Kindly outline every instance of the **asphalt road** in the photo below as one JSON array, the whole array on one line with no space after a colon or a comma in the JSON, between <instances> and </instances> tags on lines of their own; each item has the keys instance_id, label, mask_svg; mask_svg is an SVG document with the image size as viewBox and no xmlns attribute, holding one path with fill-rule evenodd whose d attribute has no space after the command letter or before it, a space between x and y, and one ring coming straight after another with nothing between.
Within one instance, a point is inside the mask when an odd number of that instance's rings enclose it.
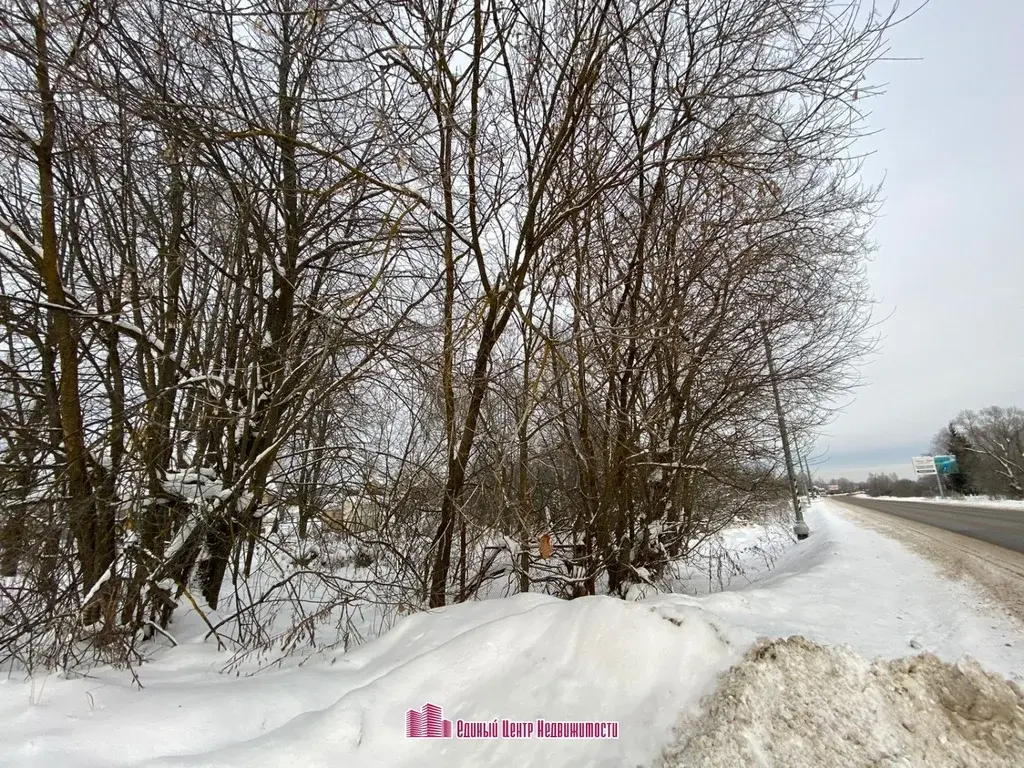
<instances>
[{"instance_id":1,"label":"asphalt road","mask_svg":"<svg viewBox=\"0 0 1024 768\"><path fill-rule=\"evenodd\" d=\"M835 501L920 522L1003 547L1024 554L1024 513L1018 510L917 502L892 501L846 496L838 496Z\"/></svg>"}]
</instances>

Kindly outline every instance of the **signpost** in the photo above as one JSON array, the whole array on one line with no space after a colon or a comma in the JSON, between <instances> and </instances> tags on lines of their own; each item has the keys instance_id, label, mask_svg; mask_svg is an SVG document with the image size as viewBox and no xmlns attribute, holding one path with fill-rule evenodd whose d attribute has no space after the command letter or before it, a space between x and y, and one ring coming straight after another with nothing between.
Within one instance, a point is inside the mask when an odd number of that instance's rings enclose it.
<instances>
[{"instance_id":1,"label":"signpost","mask_svg":"<svg viewBox=\"0 0 1024 768\"><path fill-rule=\"evenodd\" d=\"M936 475L940 496L945 497L941 477L945 475L955 474L959 471L955 456L943 455L935 456L912 457L912 462L916 474L920 476Z\"/></svg>"},{"instance_id":2,"label":"signpost","mask_svg":"<svg viewBox=\"0 0 1024 768\"><path fill-rule=\"evenodd\" d=\"M955 474L959 472L957 461L955 456L947 455L933 457L936 470L939 475L946 475Z\"/></svg>"}]
</instances>

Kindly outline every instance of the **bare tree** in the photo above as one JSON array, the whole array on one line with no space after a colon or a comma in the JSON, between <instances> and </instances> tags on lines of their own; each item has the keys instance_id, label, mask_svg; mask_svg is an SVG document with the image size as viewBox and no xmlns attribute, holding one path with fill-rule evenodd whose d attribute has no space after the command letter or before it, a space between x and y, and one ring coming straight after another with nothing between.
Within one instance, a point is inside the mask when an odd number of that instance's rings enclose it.
<instances>
[{"instance_id":1,"label":"bare tree","mask_svg":"<svg viewBox=\"0 0 1024 768\"><path fill-rule=\"evenodd\" d=\"M625 593L731 522L778 499L779 453L761 328L770 335L781 401L804 433L823 422L870 344L862 258L875 192L859 187L852 144L860 133L864 70L881 55L891 17L869 8L798 0L518 3L478 0L384 3L296 0L193 4L172 0L100 0L77 7L13 0L0 22L0 565L17 589L0 596L6 659L54 664L89 640L124 662L168 626L182 600L209 621L211 637L245 650L271 642L271 605L286 602L296 613L290 643L337 606L373 600L396 610L471 598L495 579L563 595ZM313 611L298 596L305 579L330 595ZM533 554L543 533L547 558Z\"/></svg>"},{"instance_id":2,"label":"bare tree","mask_svg":"<svg viewBox=\"0 0 1024 768\"><path fill-rule=\"evenodd\" d=\"M1008 495L1014 498L1024 498L1024 408L991 406L980 411L965 410L952 422L952 426L961 431L967 443L966 450L979 457L978 480L993 495Z\"/></svg>"}]
</instances>

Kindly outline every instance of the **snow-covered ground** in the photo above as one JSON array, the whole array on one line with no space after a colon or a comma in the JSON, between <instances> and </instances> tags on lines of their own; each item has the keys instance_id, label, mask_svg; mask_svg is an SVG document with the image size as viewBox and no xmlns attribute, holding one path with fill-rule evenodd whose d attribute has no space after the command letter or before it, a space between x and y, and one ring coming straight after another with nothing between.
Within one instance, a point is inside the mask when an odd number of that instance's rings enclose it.
<instances>
[{"instance_id":1,"label":"snow-covered ground","mask_svg":"<svg viewBox=\"0 0 1024 768\"><path fill-rule=\"evenodd\" d=\"M998 499L982 495L956 498L928 497L891 497L887 496L871 497L879 500L913 502L917 502L984 507L1019 510L1024 510L1024 500Z\"/></svg>"},{"instance_id":2,"label":"snow-covered ground","mask_svg":"<svg viewBox=\"0 0 1024 768\"><path fill-rule=\"evenodd\" d=\"M813 536L803 542L784 541L750 527L728 534L740 551L725 590L705 574L680 574L674 594L637 594L634 602L602 597L565 601L532 594L460 605L404 618L390 632L347 653L311 659L299 667L219 674L227 658L208 644L189 642L189 627L175 627L179 645L139 669L141 691L126 672L98 668L86 678L0 682L0 765L89 767L156 766L597 766L650 765L673 739L674 726L697 715L702 697L714 690L720 674L741 660L758 637L801 635L820 644L848 646L850 653L892 659L928 649L949 662L970 654L991 671L1019 681L1024 671L1022 628L968 585L944 580L935 568L892 540L857 526L826 501L819 499L807 513ZM406 714L429 702L441 706L447 719L498 725L499 738L406 739ZM537 720L616 722L617 739L537 739ZM534 724L533 738L502 737L503 720Z\"/></svg>"},{"instance_id":3,"label":"snow-covered ground","mask_svg":"<svg viewBox=\"0 0 1024 768\"><path fill-rule=\"evenodd\" d=\"M894 658L927 649L950 661L967 653L1002 675L1024 681L1024 641L1020 634L1022 628L970 584L945 580L937 569L895 541L854 525L834 505L819 500L807 514L812 536L781 555L775 569L748 586L698 597L662 594L650 600L695 606L731 625L758 635L781 637L799 634L819 643L847 645L864 656Z\"/></svg>"}]
</instances>

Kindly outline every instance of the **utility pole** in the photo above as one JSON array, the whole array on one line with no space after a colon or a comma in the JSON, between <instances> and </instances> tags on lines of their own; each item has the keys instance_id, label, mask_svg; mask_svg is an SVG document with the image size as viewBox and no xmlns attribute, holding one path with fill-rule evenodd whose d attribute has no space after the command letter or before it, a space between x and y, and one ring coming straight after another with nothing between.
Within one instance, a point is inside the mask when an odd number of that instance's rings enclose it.
<instances>
[{"instance_id":1,"label":"utility pole","mask_svg":"<svg viewBox=\"0 0 1024 768\"><path fill-rule=\"evenodd\" d=\"M806 539L809 535L809 529L804 520L798 494L793 462L789 444L785 421L770 344L765 324L761 322L761 328L767 359L771 384L778 418L792 500L795 512L796 520L793 530L798 540Z\"/></svg>"},{"instance_id":2,"label":"utility pole","mask_svg":"<svg viewBox=\"0 0 1024 768\"><path fill-rule=\"evenodd\" d=\"M794 448L796 455L796 475L800 480L804 487L804 494L810 504L810 486L808 476L804 475L803 459L799 447L799 441L794 441Z\"/></svg>"}]
</instances>

